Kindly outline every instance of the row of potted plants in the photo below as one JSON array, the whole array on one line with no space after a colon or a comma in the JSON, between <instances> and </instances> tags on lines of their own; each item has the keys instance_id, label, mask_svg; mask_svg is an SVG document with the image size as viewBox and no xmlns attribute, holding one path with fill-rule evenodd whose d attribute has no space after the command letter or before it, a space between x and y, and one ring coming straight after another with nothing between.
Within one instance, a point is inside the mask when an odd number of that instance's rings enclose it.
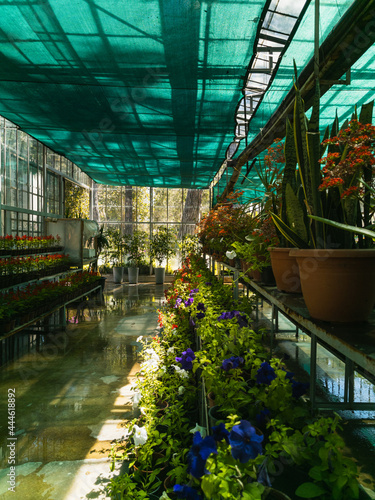
<instances>
[{"instance_id":1,"label":"row of potted plants","mask_svg":"<svg viewBox=\"0 0 375 500\"><path fill-rule=\"evenodd\" d=\"M22 282L29 281L68 270L70 266L69 261L69 255L61 254L50 254L34 257L18 257L0 258L0 288L6 288Z\"/></svg>"},{"instance_id":2,"label":"row of potted plants","mask_svg":"<svg viewBox=\"0 0 375 500\"><path fill-rule=\"evenodd\" d=\"M47 281L40 283L29 284L17 290L13 290L0 294L0 332L7 333L17 326L30 321L35 317L47 313L67 301L73 299L77 296L89 291L99 285L101 278L98 273L93 272L83 271L84 272L74 273L58 281Z\"/></svg>"},{"instance_id":3,"label":"row of potted plants","mask_svg":"<svg viewBox=\"0 0 375 500\"><path fill-rule=\"evenodd\" d=\"M263 341L263 334L252 331L250 317L252 305L247 299L233 301L230 288L219 282L205 267L203 259L192 255L177 274L173 283L166 293L166 304L159 312L160 333L151 339L138 339L143 345L143 361L135 389L134 403L139 407L142 415L128 424L123 441L117 442L112 451L113 469L117 460L126 461L121 473L111 480L108 491L112 498L131 499L147 498L174 499L242 499L289 498L278 491L288 488L281 478L292 477L292 494L299 498L342 499L358 498L357 468L354 461L342 455L343 441L339 434L339 417L312 417L307 402L302 398L308 387L289 372L284 360L270 357ZM216 414L211 410L209 427L199 425L206 410L206 402L198 411L198 395L205 391L215 395Z\"/></svg>"},{"instance_id":4,"label":"row of potted plants","mask_svg":"<svg viewBox=\"0 0 375 500\"><path fill-rule=\"evenodd\" d=\"M165 275L165 267L162 266L164 262L176 254L177 248L177 238L174 231L164 226L159 226L149 242L146 232L139 230L134 230L132 234L128 234L122 235L119 229L109 231L106 237L106 248L109 248L108 253L113 267L114 279L116 283L121 283L124 278L124 268L128 267L129 283L138 284L139 271L139 267L146 264L146 251L149 247L150 258L155 265L155 271L156 283L160 284L164 283Z\"/></svg>"},{"instance_id":5,"label":"row of potted plants","mask_svg":"<svg viewBox=\"0 0 375 500\"><path fill-rule=\"evenodd\" d=\"M281 257L283 266L276 282L279 289L289 293L302 291L308 311L313 318L326 321L343 322L365 321L370 317L375 301L375 271L374 226L372 221L375 211L374 195L375 151L375 128L372 124L373 101L363 105L359 114L355 110L350 121L346 120L340 128L337 117L324 133L322 143L319 134L319 85L310 118L305 115L302 97L297 86L294 107L293 125L288 120L283 150L280 141L270 150L258 168L258 174L264 185L265 196L240 205L241 192L233 193L229 199L222 200L199 225L198 233L205 250L219 258L226 254L242 258L246 263L246 270L259 271L271 264L276 268Z\"/></svg>"},{"instance_id":6,"label":"row of potted plants","mask_svg":"<svg viewBox=\"0 0 375 500\"><path fill-rule=\"evenodd\" d=\"M0 236L0 255L16 255L46 251L61 250L61 237L58 235L35 236L35 237L24 235L7 235L5 236Z\"/></svg>"}]
</instances>

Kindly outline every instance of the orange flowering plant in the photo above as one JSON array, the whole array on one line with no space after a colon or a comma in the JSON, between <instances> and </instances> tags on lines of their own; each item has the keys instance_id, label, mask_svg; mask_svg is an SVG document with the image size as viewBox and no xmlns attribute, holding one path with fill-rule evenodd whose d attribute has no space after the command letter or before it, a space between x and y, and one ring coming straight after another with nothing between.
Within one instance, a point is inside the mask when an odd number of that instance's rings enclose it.
<instances>
[{"instance_id":1,"label":"orange flowering plant","mask_svg":"<svg viewBox=\"0 0 375 500\"><path fill-rule=\"evenodd\" d=\"M219 200L217 204L198 224L196 232L203 246L203 251L211 251L217 256L229 250L232 250L231 244L239 239L245 239L245 236L251 233L254 227L254 222L252 216L247 211L248 207L247 204L240 204L239 199L243 193L242 191L231 192L224 200Z\"/></svg>"},{"instance_id":2,"label":"orange flowering plant","mask_svg":"<svg viewBox=\"0 0 375 500\"><path fill-rule=\"evenodd\" d=\"M346 127L341 129L337 135L323 141L323 145L328 145L329 149L326 157L321 159L323 179L319 187L320 192L329 191L333 192L340 205L342 221L330 220L313 216L312 218L330 225L340 230L350 231L359 235L357 239L353 244L363 247L373 246L372 240L375 236L374 232L368 230L375 226L371 223L375 210L374 199L375 189L374 177L375 169L375 125L360 123L357 118L353 118Z\"/></svg>"},{"instance_id":3,"label":"orange flowering plant","mask_svg":"<svg viewBox=\"0 0 375 500\"><path fill-rule=\"evenodd\" d=\"M274 223L279 233L292 245L299 248L363 248L372 246L375 235L369 228L374 210L373 198L374 188L373 184L375 129L371 124L373 111L373 101L362 106L358 117L356 110L350 122L346 121L340 131L337 116L332 125L331 130L327 127L322 143L319 132L319 86L318 83L310 119L305 116L304 105L299 88L295 85L294 119L293 126L287 119L285 145L285 165L283 177L281 210L270 211ZM326 150L327 154L322 158Z\"/></svg>"}]
</instances>

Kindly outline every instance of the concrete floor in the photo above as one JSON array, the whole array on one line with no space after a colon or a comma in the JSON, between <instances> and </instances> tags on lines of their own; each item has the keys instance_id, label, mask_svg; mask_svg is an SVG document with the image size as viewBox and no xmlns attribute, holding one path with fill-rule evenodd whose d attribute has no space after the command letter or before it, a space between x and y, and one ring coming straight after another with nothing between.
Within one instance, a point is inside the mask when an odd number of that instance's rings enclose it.
<instances>
[{"instance_id":1,"label":"concrete floor","mask_svg":"<svg viewBox=\"0 0 375 500\"><path fill-rule=\"evenodd\" d=\"M152 335L157 325L156 309L163 303L165 286L153 284L147 277L140 285L116 285L109 276L103 296L68 310L68 324L66 332L49 335L21 333L19 358L3 366L0 371L0 400L1 404L0 437L0 499L38 500L77 500L90 498L107 499L104 488L110 477L108 456L112 440L124 436L124 422L133 417L131 397L131 387L138 369L137 356L140 345L135 341L139 335ZM14 440L16 444L16 492L9 491L9 450L7 446L10 442L7 421L7 395L10 388L14 388L16 397L16 424Z\"/></svg>"}]
</instances>

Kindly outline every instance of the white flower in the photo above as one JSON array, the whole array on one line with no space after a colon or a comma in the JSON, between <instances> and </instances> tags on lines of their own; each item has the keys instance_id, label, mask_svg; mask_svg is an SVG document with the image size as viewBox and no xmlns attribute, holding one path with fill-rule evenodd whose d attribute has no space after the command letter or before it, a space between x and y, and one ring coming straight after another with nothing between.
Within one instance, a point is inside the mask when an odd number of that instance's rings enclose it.
<instances>
[{"instance_id":1,"label":"white flower","mask_svg":"<svg viewBox=\"0 0 375 500\"><path fill-rule=\"evenodd\" d=\"M170 365L174 367L177 374L182 378L188 378L189 376L189 372L185 370L180 368L179 366L175 365Z\"/></svg>"},{"instance_id":2,"label":"white flower","mask_svg":"<svg viewBox=\"0 0 375 500\"><path fill-rule=\"evenodd\" d=\"M136 341L137 343L138 341L138 343L142 341L143 337L144 336L139 336Z\"/></svg>"},{"instance_id":3,"label":"white flower","mask_svg":"<svg viewBox=\"0 0 375 500\"><path fill-rule=\"evenodd\" d=\"M232 251L226 251L226 255L228 258L229 259L234 259L236 256L237 255L235 251L234 250Z\"/></svg>"},{"instance_id":4,"label":"white flower","mask_svg":"<svg viewBox=\"0 0 375 500\"><path fill-rule=\"evenodd\" d=\"M160 369L160 371L163 371L161 372L166 373L167 369L166 366L162 366Z\"/></svg>"},{"instance_id":5,"label":"white flower","mask_svg":"<svg viewBox=\"0 0 375 500\"><path fill-rule=\"evenodd\" d=\"M184 386L180 386L178 389L178 394L181 395L182 395L185 391L186 390Z\"/></svg>"},{"instance_id":6,"label":"white flower","mask_svg":"<svg viewBox=\"0 0 375 500\"><path fill-rule=\"evenodd\" d=\"M155 351L155 350L151 348L148 348L143 351L143 355L145 356L146 360L147 358L155 360L160 361L160 357L159 356Z\"/></svg>"},{"instance_id":7,"label":"white flower","mask_svg":"<svg viewBox=\"0 0 375 500\"><path fill-rule=\"evenodd\" d=\"M136 392L133 397L133 407L138 407L138 405L141 399L141 394L140 392Z\"/></svg>"},{"instance_id":8,"label":"white flower","mask_svg":"<svg viewBox=\"0 0 375 500\"><path fill-rule=\"evenodd\" d=\"M170 346L167 350L167 354L173 354L175 350L175 348L173 345L171 348Z\"/></svg>"},{"instance_id":9,"label":"white flower","mask_svg":"<svg viewBox=\"0 0 375 500\"><path fill-rule=\"evenodd\" d=\"M207 434L207 429L204 427L199 426L198 422L195 427L188 432L195 434L196 432L200 432L200 433L203 439Z\"/></svg>"},{"instance_id":10,"label":"white flower","mask_svg":"<svg viewBox=\"0 0 375 500\"><path fill-rule=\"evenodd\" d=\"M159 366L158 361L154 359L149 359L141 364L140 367L141 370L140 371L144 373L150 372L154 372L158 370Z\"/></svg>"},{"instance_id":11,"label":"white flower","mask_svg":"<svg viewBox=\"0 0 375 500\"><path fill-rule=\"evenodd\" d=\"M143 427L138 427L135 423L134 428L134 440L135 446L139 446L145 444L147 440L148 437L146 429Z\"/></svg>"}]
</instances>

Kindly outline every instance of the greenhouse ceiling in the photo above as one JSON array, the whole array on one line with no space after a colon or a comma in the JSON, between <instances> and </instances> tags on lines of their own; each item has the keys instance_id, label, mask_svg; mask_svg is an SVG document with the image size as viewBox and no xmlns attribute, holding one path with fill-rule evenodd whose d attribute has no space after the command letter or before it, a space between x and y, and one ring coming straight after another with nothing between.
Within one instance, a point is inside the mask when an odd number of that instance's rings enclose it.
<instances>
[{"instance_id":1,"label":"greenhouse ceiling","mask_svg":"<svg viewBox=\"0 0 375 500\"><path fill-rule=\"evenodd\" d=\"M51 148L74 162L96 182L105 184L203 188L208 186L227 157L231 157L259 133L263 122L292 85L290 67L291 55L283 60L287 50L301 58L299 62L301 68L312 56L313 25L310 8L315 2L290 0L22 0L10 1L0 0L0 114ZM355 0L321 0L322 38L327 35ZM272 88L276 81L281 88Z\"/></svg>"}]
</instances>

